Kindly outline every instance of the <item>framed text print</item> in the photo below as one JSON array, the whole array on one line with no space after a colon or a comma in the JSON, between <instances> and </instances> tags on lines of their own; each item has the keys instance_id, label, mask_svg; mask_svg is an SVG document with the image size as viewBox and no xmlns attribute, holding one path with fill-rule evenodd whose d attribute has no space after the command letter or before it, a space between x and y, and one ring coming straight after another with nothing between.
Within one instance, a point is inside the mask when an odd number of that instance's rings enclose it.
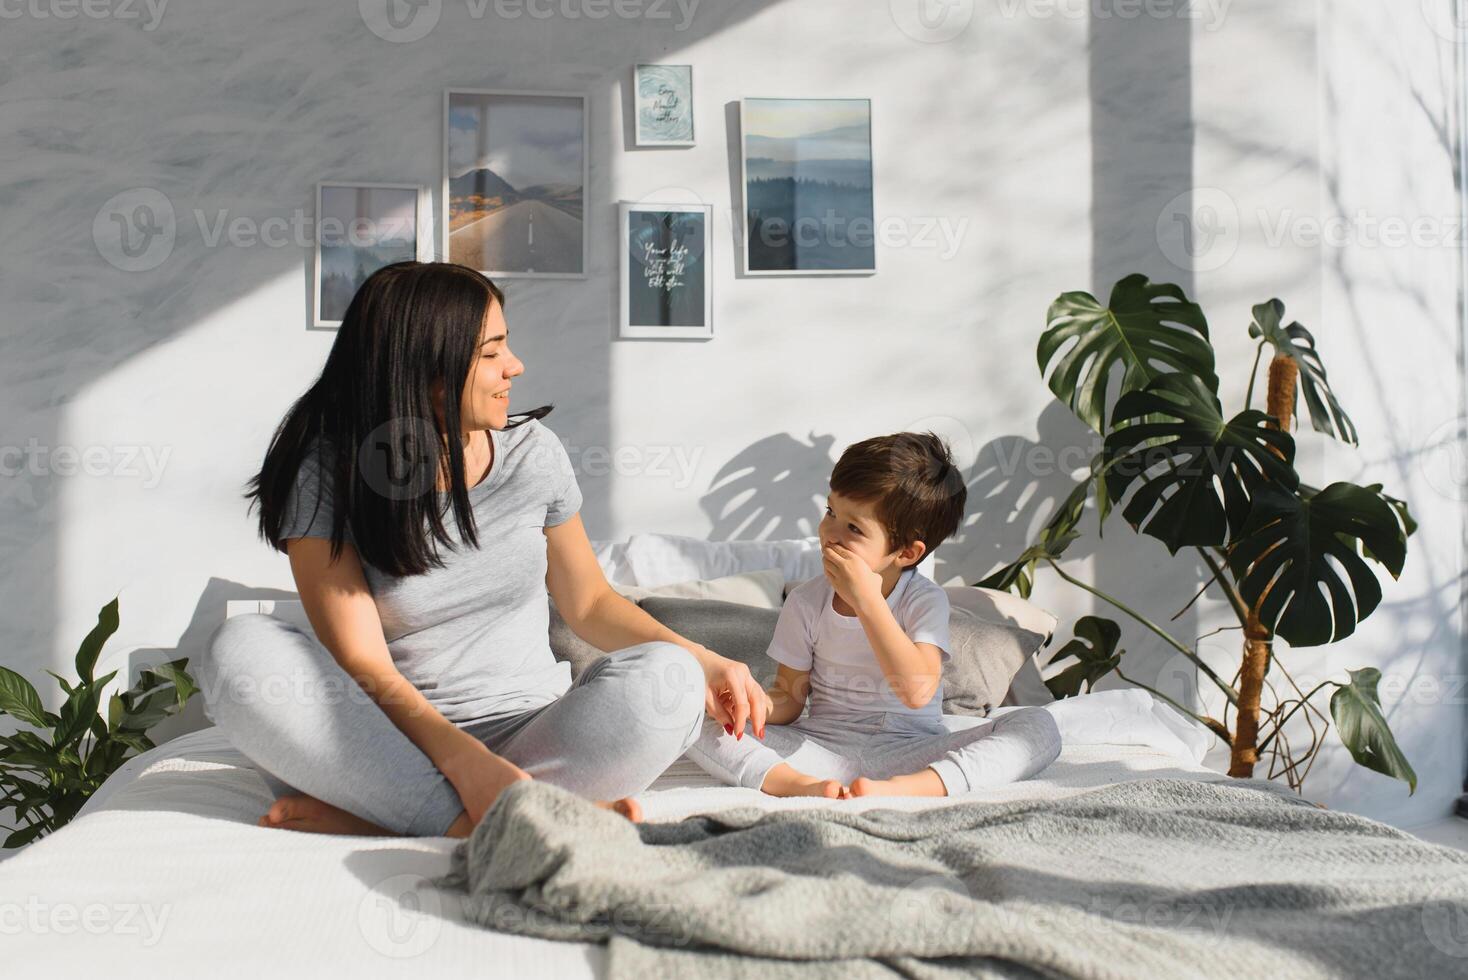
<instances>
[{"instance_id":1,"label":"framed text print","mask_svg":"<svg viewBox=\"0 0 1468 980\"><path fill-rule=\"evenodd\" d=\"M639 65L634 67L635 128L634 136L636 146L695 146L691 65Z\"/></svg>"},{"instance_id":2,"label":"framed text print","mask_svg":"<svg viewBox=\"0 0 1468 980\"><path fill-rule=\"evenodd\" d=\"M620 253L621 298L620 337L644 339L707 339L712 337L711 270L710 254L712 206L700 204L640 204L624 203L620 205Z\"/></svg>"}]
</instances>

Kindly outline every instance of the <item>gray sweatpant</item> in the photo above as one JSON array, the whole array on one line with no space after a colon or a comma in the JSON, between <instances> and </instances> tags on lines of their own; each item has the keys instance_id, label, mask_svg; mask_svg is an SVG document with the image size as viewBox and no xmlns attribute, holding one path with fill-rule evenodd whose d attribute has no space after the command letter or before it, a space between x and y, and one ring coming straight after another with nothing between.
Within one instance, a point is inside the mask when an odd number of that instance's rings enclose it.
<instances>
[{"instance_id":1,"label":"gray sweatpant","mask_svg":"<svg viewBox=\"0 0 1468 980\"><path fill-rule=\"evenodd\" d=\"M191 669L203 692L208 714L236 748L253 762L276 795L306 793L393 831L411 836L442 836L464 808L452 784L315 638L292 624L262 613L230 617L214 634L206 652ZM611 800L642 792L696 741L705 712L703 672L688 650L667 642L650 642L616 651L585 669L561 698L528 706L523 699L507 699L504 710L457 726L534 777L592 799Z\"/></svg>"},{"instance_id":2,"label":"gray sweatpant","mask_svg":"<svg viewBox=\"0 0 1468 980\"><path fill-rule=\"evenodd\" d=\"M997 707L988 718L942 715L943 732L917 728L900 714L881 712L831 716L804 716L789 725L766 725L764 742L755 738L750 725L738 740L712 719L705 720L699 739L686 754L702 768L728 784L759 790L769 770L782 761L804 774L821 779L836 779L846 785L859 776L884 779L934 768L950 796L1030 778L1054 761L1062 748L1057 720L1044 707Z\"/></svg>"}]
</instances>

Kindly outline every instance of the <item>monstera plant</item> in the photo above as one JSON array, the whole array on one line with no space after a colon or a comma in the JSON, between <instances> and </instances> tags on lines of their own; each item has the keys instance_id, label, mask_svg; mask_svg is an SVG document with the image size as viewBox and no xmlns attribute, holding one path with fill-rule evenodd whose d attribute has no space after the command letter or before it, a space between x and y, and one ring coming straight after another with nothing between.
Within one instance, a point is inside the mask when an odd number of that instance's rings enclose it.
<instances>
[{"instance_id":1,"label":"monstera plant","mask_svg":"<svg viewBox=\"0 0 1468 980\"><path fill-rule=\"evenodd\" d=\"M1177 287L1134 274L1117 283L1106 306L1086 292L1065 293L1052 304L1038 347L1038 365L1052 392L1103 439L1086 475L1050 517L1030 548L977 584L1029 594L1041 564L1132 618L1190 661L1222 693L1222 719L1200 714L1156 690L1152 691L1207 726L1231 748L1230 776L1249 777L1265 753L1271 755L1270 777L1282 776L1298 791L1330 723L1313 699L1326 688L1337 733L1358 764L1416 786L1416 775L1397 745L1381 709L1376 668L1353 669L1304 691L1276 655L1277 638L1293 648L1326 645L1347 638L1382 600L1377 570L1399 577L1415 525L1404 502L1383 493L1381 486L1334 482L1322 489L1304 485L1294 467L1295 443L1290 431L1301 392L1313 429L1354 446L1358 433L1331 389L1312 334L1298 323L1284 324L1284 305L1277 299L1254 307L1249 333L1258 343L1242 410L1228 417L1221 406L1214 351L1203 311ZM1191 602L1212 589L1228 602L1243 638L1239 671L1226 681L1195 650L1125 603L1074 577L1059 564L1092 497L1102 525L1116 505L1131 528L1161 541L1172 555L1186 549L1198 555L1209 576ZM1047 682L1057 697L1074 696L1109 674L1147 688L1122 672L1121 630L1114 621L1090 615L1077 620L1074 637L1049 662L1065 667ZM1272 348L1265 410L1254 408L1254 380L1265 348ZM1302 710L1310 732L1307 746L1292 746L1284 728Z\"/></svg>"}]
</instances>

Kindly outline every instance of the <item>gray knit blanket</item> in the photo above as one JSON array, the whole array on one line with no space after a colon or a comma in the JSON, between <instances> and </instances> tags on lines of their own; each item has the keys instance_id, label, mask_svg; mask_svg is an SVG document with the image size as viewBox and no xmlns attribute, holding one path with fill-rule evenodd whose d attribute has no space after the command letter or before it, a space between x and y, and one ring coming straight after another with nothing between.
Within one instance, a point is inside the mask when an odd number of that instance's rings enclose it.
<instances>
[{"instance_id":1,"label":"gray knit blanket","mask_svg":"<svg viewBox=\"0 0 1468 980\"><path fill-rule=\"evenodd\" d=\"M955 977L1215 978L1468 977L1468 857L1365 818L1318 808L1262 781L1203 782L1151 779L1115 784L1053 802L962 802L918 811L829 809L769 812L746 806L665 823L634 824L548 783L525 780L506 789L469 838L454 849L451 872L434 882L461 902L466 920L497 930L555 940L605 943L611 980L660 978Z\"/></svg>"}]
</instances>

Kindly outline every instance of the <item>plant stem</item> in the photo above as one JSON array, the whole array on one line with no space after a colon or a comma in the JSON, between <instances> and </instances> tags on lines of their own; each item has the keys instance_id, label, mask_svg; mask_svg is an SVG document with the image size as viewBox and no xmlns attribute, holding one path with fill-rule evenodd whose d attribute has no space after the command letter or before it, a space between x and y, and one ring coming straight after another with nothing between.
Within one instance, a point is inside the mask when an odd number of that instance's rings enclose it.
<instances>
[{"instance_id":1,"label":"plant stem","mask_svg":"<svg viewBox=\"0 0 1468 980\"><path fill-rule=\"evenodd\" d=\"M1215 719L1195 713L1167 695L1150 686L1135 680L1124 675L1118 666L1114 671L1118 678L1137 687L1142 689L1163 700L1181 712L1187 715L1207 727L1226 744L1230 744L1231 739L1227 730L1221 723Z\"/></svg>"},{"instance_id":2,"label":"plant stem","mask_svg":"<svg viewBox=\"0 0 1468 980\"><path fill-rule=\"evenodd\" d=\"M1160 627L1138 612L1132 609L1120 601L1066 573L1054 560L1046 558L1046 561L1063 580L1096 596L1130 616L1192 662L1219 687L1231 703L1238 704L1238 694L1233 687L1225 682L1192 650L1182 644Z\"/></svg>"},{"instance_id":3,"label":"plant stem","mask_svg":"<svg viewBox=\"0 0 1468 980\"><path fill-rule=\"evenodd\" d=\"M1343 686L1333 681L1323 681L1314 688L1307 694L1303 695L1298 704L1293 707L1281 718L1275 722L1272 730L1269 735L1260 741L1258 751L1263 753L1275 736L1280 733L1284 725L1295 712L1309 703L1310 699L1323 688L1330 685Z\"/></svg>"},{"instance_id":4,"label":"plant stem","mask_svg":"<svg viewBox=\"0 0 1468 980\"><path fill-rule=\"evenodd\" d=\"M1252 399L1258 367L1262 356L1262 352L1267 342L1266 340L1261 340L1256 349L1256 354L1253 365L1250 373L1245 402L1244 409L1249 410L1252 406Z\"/></svg>"},{"instance_id":5,"label":"plant stem","mask_svg":"<svg viewBox=\"0 0 1468 980\"><path fill-rule=\"evenodd\" d=\"M1203 560L1213 573L1222 588L1229 603L1239 620L1241 627L1247 622L1248 612L1246 607L1231 580L1226 577L1224 566L1210 555L1206 549L1199 547L1198 551Z\"/></svg>"}]
</instances>

